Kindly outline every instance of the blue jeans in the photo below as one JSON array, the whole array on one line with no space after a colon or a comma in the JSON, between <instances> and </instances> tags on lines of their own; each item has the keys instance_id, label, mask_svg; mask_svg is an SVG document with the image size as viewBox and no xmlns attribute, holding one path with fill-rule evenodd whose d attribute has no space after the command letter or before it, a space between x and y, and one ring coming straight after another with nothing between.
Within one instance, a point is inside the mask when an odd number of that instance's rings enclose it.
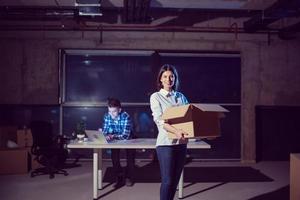
<instances>
[{"instance_id":1,"label":"blue jeans","mask_svg":"<svg viewBox=\"0 0 300 200\"><path fill-rule=\"evenodd\" d=\"M160 200L173 200L173 199L175 195L180 176L185 163L186 151L187 147L186 144L179 144L181 145L165 146L158 146L156 147L157 155L159 161L161 174L161 181L162 181L160 189Z\"/></svg>"}]
</instances>

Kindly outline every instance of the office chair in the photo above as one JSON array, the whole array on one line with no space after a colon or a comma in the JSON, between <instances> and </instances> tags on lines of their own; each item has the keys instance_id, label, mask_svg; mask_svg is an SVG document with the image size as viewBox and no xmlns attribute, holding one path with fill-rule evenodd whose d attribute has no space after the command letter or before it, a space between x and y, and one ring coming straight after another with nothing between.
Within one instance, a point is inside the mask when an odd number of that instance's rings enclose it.
<instances>
[{"instance_id":1,"label":"office chair","mask_svg":"<svg viewBox=\"0 0 300 200\"><path fill-rule=\"evenodd\" d=\"M33 139L33 145L31 149L32 156L35 156L35 160L43 166L32 171L30 176L33 177L39 175L49 175L50 179L54 178L54 174L62 174L66 176L68 175L67 171L63 170L62 168L69 152L64 148L64 141L62 137L56 136L58 137L53 137L52 130L52 126L49 122L43 121L33 121L30 125L31 130Z\"/></svg>"}]
</instances>

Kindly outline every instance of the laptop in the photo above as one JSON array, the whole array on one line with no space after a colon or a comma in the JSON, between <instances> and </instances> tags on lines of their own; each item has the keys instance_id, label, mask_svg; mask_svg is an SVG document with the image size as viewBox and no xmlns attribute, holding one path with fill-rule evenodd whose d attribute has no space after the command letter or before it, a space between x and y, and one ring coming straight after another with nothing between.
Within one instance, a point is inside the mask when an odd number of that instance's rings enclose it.
<instances>
[{"instance_id":1,"label":"laptop","mask_svg":"<svg viewBox=\"0 0 300 200\"><path fill-rule=\"evenodd\" d=\"M105 137L103 133L101 131L97 130L85 130L85 132L88 138L88 141L101 144L107 144L108 142Z\"/></svg>"}]
</instances>

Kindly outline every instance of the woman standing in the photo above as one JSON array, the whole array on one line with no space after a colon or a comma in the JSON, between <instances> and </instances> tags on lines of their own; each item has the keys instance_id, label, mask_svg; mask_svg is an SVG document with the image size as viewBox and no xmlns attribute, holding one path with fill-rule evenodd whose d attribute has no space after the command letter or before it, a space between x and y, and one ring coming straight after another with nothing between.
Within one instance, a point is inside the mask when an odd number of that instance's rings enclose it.
<instances>
[{"instance_id":1,"label":"woman standing","mask_svg":"<svg viewBox=\"0 0 300 200\"><path fill-rule=\"evenodd\" d=\"M162 181L160 189L160 200L173 200L180 177L182 171L185 163L185 159L188 140L184 137L187 133L180 129L177 129L165 121L161 119L161 117L165 110L170 107L183 105L188 104L186 97L181 93L176 91L179 85L179 81L177 72L174 66L168 64L164 64L161 68L158 74L157 79L158 92L153 93L150 98L150 104L154 121L158 128L158 135L156 143L156 148L157 156L159 161ZM176 139L169 139L167 132L169 132L176 135Z\"/></svg>"}]
</instances>

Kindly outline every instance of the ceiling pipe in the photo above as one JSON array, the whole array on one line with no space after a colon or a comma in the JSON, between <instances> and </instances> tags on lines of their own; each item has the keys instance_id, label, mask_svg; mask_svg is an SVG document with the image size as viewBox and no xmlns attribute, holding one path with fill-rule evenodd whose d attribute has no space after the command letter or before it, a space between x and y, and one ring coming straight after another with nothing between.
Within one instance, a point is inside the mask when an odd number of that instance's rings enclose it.
<instances>
[{"instance_id":1,"label":"ceiling pipe","mask_svg":"<svg viewBox=\"0 0 300 200\"><path fill-rule=\"evenodd\" d=\"M233 23L234 24L231 24L230 29L231 31L234 27L235 36L235 39L237 39L238 35L238 27L237 23Z\"/></svg>"},{"instance_id":2,"label":"ceiling pipe","mask_svg":"<svg viewBox=\"0 0 300 200\"><path fill-rule=\"evenodd\" d=\"M14 26L6 25L0 25L0 31L99 31L100 26L102 31L120 31L120 32L124 31L151 32L181 32L216 33L233 33L237 34L239 33L243 33L247 34L249 32L245 32L243 28L239 28L234 25L234 29L226 27L193 27L171 26L158 26L158 27L146 25L101 25L78 27L69 27L61 25L12 25ZM253 34L260 34L279 33L279 30L275 30L262 31L258 31Z\"/></svg>"}]
</instances>

